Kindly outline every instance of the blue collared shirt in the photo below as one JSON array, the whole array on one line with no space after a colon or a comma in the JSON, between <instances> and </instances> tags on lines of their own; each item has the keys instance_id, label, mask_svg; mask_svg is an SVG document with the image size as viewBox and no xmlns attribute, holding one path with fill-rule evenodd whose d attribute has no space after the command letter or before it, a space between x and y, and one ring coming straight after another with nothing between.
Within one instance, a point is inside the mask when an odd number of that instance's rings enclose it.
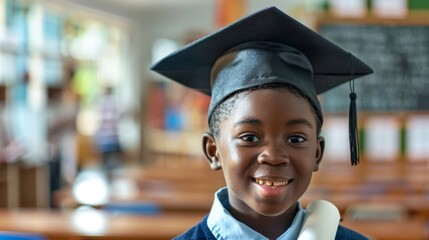
<instances>
[{"instance_id":1,"label":"blue collared shirt","mask_svg":"<svg viewBox=\"0 0 429 240\"><path fill-rule=\"evenodd\" d=\"M235 239L248 239L263 240L267 240L269 239L244 224L235 219L228 211L226 207L229 205L228 200L228 193L226 187L219 190L215 193L215 197L214 202L208 217L207 224L209 228L212 233L218 240ZM304 209L303 210L299 203L299 209L291 225L288 230L281 235L277 240L295 240L297 239L306 213Z\"/></svg>"}]
</instances>

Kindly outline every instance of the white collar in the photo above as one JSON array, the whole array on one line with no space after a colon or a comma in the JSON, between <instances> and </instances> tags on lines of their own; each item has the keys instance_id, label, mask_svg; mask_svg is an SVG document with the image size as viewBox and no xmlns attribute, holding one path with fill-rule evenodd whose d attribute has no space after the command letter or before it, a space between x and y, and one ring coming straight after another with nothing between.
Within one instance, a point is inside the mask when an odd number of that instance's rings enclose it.
<instances>
[{"instance_id":1,"label":"white collar","mask_svg":"<svg viewBox=\"0 0 429 240\"><path fill-rule=\"evenodd\" d=\"M229 205L227 188L225 187L218 190L215 194L215 198L207 221L208 227L217 240L236 239L244 239L267 240L269 239L234 218L228 211L227 208ZM298 204L299 209L293 220L291 225L277 240L297 240L306 211Z\"/></svg>"}]
</instances>

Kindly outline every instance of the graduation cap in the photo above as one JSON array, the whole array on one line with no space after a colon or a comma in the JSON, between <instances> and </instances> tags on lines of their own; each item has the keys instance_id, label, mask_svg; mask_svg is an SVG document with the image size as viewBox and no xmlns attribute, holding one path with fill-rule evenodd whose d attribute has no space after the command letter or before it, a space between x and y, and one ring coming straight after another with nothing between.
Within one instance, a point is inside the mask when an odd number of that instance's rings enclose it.
<instances>
[{"instance_id":1,"label":"graduation cap","mask_svg":"<svg viewBox=\"0 0 429 240\"><path fill-rule=\"evenodd\" d=\"M274 7L270 7L262 10L231 24L216 32L189 44L156 63L151 69L167 77L188 87L195 89L211 96L211 100L208 112L208 119L216 106L235 92L260 85L275 83L284 83L292 85L302 91L308 98L315 109L319 119L323 123L323 117L321 107L317 95L348 81L364 76L374 72L369 66L349 52L343 49ZM356 114L356 94L351 86L350 123L350 143L353 166L359 162L358 149Z\"/></svg>"}]
</instances>

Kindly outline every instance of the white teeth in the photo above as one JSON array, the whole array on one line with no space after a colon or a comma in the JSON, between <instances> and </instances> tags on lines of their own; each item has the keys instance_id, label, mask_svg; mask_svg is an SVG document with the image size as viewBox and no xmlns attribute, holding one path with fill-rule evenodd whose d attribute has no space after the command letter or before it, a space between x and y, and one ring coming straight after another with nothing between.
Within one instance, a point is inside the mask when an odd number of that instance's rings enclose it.
<instances>
[{"instance_id":1,"label":"white teeth","mask_svg":"<svg viewBox=\"0 0 429 240\"><path fill-rule=\"evenodd\" d=\"M273 185L276 186L280 186L285 185L286 182L282 181L284 182L274 182Z\"/></svg>"},{"instance_id":2,"label":"white teeth","mask_svg":"<svg viewBox=\"0 0 429 240\"><path fill-rule=\"evenodd\" d=\"M255 179L256 182L261 185L272 186L278 187L279 186L283 186L287 184L287 181L277 181L279 182L271 181L263 180L259 179Z\"/></svg>"}]
</instances>

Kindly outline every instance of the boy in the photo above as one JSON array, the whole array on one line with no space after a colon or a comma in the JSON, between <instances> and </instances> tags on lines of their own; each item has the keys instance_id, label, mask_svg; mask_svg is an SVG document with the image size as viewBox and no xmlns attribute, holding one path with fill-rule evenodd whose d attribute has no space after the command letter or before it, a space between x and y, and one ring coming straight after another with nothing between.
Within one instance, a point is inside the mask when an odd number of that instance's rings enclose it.
<instances>
[{"instance_id":1,"label":"boy","mask_svg":"<svg viewBox=\"0 0 429 240\"><path fill-rule=\"evenodd\" d=\"M205 37L168 56L154 66L153 70L187 86L199 90L212 96L208 114L210 132L203 135L204 152L213 170L223 170L227 186L216 193L214 203L210 212L202 221L176 239L297 239L306 213L301 207L298 200L308 188L313 172L318 170L324 152L324 139L320 135L323 117L317 94L357 77L372 73L372 69L355 57L294 20L276 8L272 7L261 11L230 25L214 34ZM367 239L361 235L339 225L335 239ZM351 140L351 146L355 151L355 143ZM350 99L355 100L354 91ZM351 160L357 162L356 156Z\"/></svg>"}]
</instances>

